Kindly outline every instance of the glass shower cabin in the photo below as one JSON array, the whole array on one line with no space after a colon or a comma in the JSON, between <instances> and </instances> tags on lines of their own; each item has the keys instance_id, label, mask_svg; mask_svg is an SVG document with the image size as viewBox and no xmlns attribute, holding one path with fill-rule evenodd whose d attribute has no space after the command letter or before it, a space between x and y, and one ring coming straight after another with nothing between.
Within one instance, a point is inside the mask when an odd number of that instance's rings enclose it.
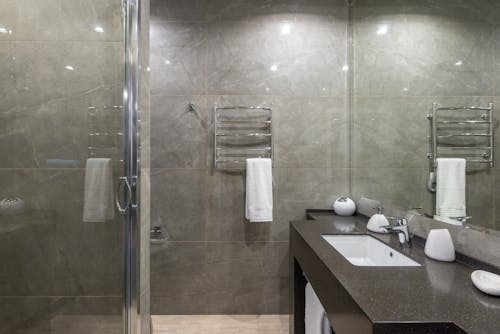
<instances>
[{"instance_id":1,"label":"glass shower cabin","mask_svg":"<svg viewBox=\"0 0 500 334\"><path fill-rule=\"evenodd\" d=\"M0 333L19 334L97 333L101 334L136 333L137 324L138 199L135 194L139 186L138 173L138 115L137 108L138 0L0 0L0 136Z\"/></svg>"}]
</instances>

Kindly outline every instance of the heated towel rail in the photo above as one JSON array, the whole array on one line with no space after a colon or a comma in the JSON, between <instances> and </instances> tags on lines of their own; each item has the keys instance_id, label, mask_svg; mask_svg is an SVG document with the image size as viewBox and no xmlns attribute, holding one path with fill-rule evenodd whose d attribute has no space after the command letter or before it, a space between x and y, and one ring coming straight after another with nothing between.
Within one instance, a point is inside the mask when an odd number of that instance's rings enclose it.
<instances>
[{"instance_id":1,"label":"heated towel rail","mask_svg":"<svg viewBox=\"0 0 500 334\"><path fill-rule=\"evenodd\" d=\"M124 107L118 105L104 106L99 107L93 106L88 106L88 148L88 158L111 158L116 164L123 162L120 155L123 137L122 126L122 119L121 114Z\"/></svg>"},{"instance_id":2,"label":"heated towel rail","mask_svg":"<svg viewBox=\"0 0 500 334\"><path fill-rule=\"evenodd\" d=\"M214 146L213 159L213 165L214 169L230 169L241 170L246 168L246 158L271 158L274 162L272 115L272 108L260 106L214 106L214 121L213 142Z\"/></svg>"},{"instance_id":3,"label":"heated towel rail","mask_svg":"<svg viewBox=\"0 0 500 334\"><path fill-rule=\"evenodd\" d=\"M428 159L432 160L433 169L437 167L437 158L444 157L456 157L465 158L468 163L473 163L488 164L492 169L494 166L494 107L493 103L489 103L488 107L463 106L459 107L443 107L434 102L432 110L427 117L430 122L430 151L427 155Z\"/></svg>"}]
</instances>

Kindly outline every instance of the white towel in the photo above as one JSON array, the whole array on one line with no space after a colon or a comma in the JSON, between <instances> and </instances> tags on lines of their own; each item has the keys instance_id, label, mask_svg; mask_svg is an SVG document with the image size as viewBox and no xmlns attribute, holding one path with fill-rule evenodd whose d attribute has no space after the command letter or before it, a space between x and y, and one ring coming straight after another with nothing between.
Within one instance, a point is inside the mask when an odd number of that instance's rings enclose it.
<instances>
[{"instance_id":1,"label":"white towel","mask_svg":"<svg viewBox=\"0 0 500 334\"><path fill-rule=\"evenodd\" d=\"M265 158L256 158L254 159L247 159L246 164L246 196L245 217L251 222L269 222L273 220L273 197L272 174L272 163L271 159Z\"/></svg>"},{"instance_id":2,"label":"white towel","mask_svg":"<svg viewBox=\"0 0 500 334\"><path fill-rule=\"evenodd\" d=\"M330 324L326 316L324 309L319 300L310 283L307 283L305 290L305 334L331 334Z\"/></svg>"},{"instance_id":3,"label":"white towel","mask_svg":"<svg viewBox=\"0 0 500 334\"><path fill-rule=\"evenodd\" d=\"M466 216L465 187L466 178L465 174L466 168L466 160L457 158L437 158L437 165L436 198L436 215L444 218L457 217L462 217Z\"/></svg>"},{"instance_id":4,"label":"white towel","mask_svg":"<svg viewBox=\"0 0 500 334\"><path fill-rule=\"evenodd\" d=\"M114 218L113 187L113 183L111 163L111 159L107 158L91 158L87 160L86 167L84 197L83 222L103 222Z\"/></svg>"}]
</instances>

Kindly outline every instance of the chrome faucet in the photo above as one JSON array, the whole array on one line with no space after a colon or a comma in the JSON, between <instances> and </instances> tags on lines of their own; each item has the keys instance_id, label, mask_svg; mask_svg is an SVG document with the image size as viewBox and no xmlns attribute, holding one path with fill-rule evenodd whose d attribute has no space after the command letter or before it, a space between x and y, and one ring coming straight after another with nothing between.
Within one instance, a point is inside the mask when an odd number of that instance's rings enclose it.
<instances>
[{"instance_id":1,"label":"chrome faucet","mask_svg":"<svg viewBox=\"0 0 500 334\"><path fill-rule=\"evenodd\" d=\"M395 225L389 225L380 227L386 229L390 233L394 233L398 234L399 239L400 243L403 248L408 248L412 247L412 241L411 243L412 235L410 232L408 222L406 218L400 217L388 217L386 218L395 221Z\"/></svg>"},{"instance_id":2,"label":"chrome faucet","mask_svg":"<svg viewBox=\"0 0 500 334\"><path fill-rule=\"evenodd\" d=\"M451 219L456 220L462 223L466 223L471 219L473 218L470 216L461 216L459 217L448 217Z\"/></svg>"}]
</instances>

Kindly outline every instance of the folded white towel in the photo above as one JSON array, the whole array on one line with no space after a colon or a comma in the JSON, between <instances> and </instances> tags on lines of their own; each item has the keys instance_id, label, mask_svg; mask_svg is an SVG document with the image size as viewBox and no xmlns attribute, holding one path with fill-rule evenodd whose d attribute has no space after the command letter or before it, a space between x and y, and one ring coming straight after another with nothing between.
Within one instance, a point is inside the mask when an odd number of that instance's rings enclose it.
<instances>
[{"instance_id":1,"label":"folded white towel","mask_svg":"<svg viewBox=\"0 0 500 334\"><path fill-rule=\"evenodd\" d=\"M307 283L305 290L305 334L331 334L330 324L326 316L324 309L319 300L310 283Z\"/></svg>"},{"instance_id":2,"label":"folded white towel","mask_svg":"<svg viewBox=\"0 0 500 334\"><path fill-rule=\"evenodd\" d=\"M247 159L246 164L246 196L245 217L251 222L269 222L273 220L273 196L272 173L272 163L271 159L265 158L256 158L254 159Z\"/></svg>"},{"instance_id":3,"label":"folded white towel","mask_svg":"<svg viewBox=\"0 0 500 334\"><path fill-rule=\"evenodd\" d=\"M436 198L436 215L444 218L457 217L462 217L466 216L465 188L466 180L465 172L466 170L466 160L457 158L437 158L437 165Z\"/></svg>"},{"instance_id":4,"label":"folded white towel","mask_svg":"<svg viewBox=\"0 0 500 334\"><path fill-rule=\"evenodd\" d=\"M84 198L83 221L86 222L103 222L107 220L112 220L114 216L113 187L113 183L111 163L111 159L107 158L92 158L87 160L85 177Z\"/></svg>"}]
</instances>

